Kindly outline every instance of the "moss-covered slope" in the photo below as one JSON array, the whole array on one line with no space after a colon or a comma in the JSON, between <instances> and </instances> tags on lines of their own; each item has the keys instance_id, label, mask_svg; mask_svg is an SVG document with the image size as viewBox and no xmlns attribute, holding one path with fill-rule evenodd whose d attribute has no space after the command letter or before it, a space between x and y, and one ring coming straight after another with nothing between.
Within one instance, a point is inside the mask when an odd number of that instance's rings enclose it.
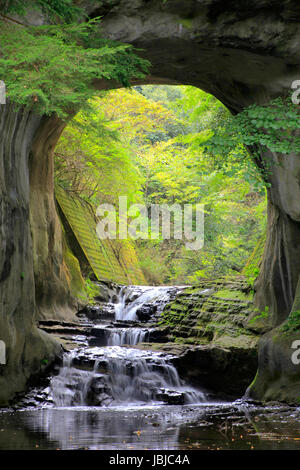
<instances>
[{"instance_id":1,"label":"moss-covered slope","mask_svg":"<svg viewBox=\"0 0 300 470\"><path fill-rule=\"evenodd\" d=\"M71 196L64 190L57 185L55 193L57 201L72 233L76 240L78 249L83 253L77 255L81 260L83 257L99 281L111 281L122 284L146 284L145 280L139 265L133 244L126 240L121 242L117 240L101 240L97 237L96 230L97 221L91 208L89 205L77 197Z\"/></svg>"},{"instance_id":2,"label":"moss-covered slope","mask_svg":"<svg viewBox=\"0 0 300 470\"><path fill-rule=\"evenodd\" d=\"M205 281L197 286L188 288L178 295L176 299L167 306L162 314L160 325L162 331L167 331L167 343L155 346L156 347L179 355L176 364L181 375L190 381L217 392L238 397L242 396L253 379L257 369L257 344L260 336L247 325L248 318L253 309L252 294L249 290L249 285L243 277L235 279L222 279L214 281Z\"/></svg>"},{"instance_id":3,"label":"moss-covered slope","mask_svg":"<svg viewBox=\"0 0 300 470\"><path fill-rule=\"evenodd\" d=\"M176 300L167 307L162 314L161 325L171 327L171 334L176 342L188 343L197 345L202 344L209 344L213 343L221 346L232 345L250 346L257 343L257 335L252 332L246 325L249 314L252 312L252 295L249 291L249 286L242 277L240 280L232 280L206 281L197 286L186 289L177 296Z\"/></svg>"}]
</instances>

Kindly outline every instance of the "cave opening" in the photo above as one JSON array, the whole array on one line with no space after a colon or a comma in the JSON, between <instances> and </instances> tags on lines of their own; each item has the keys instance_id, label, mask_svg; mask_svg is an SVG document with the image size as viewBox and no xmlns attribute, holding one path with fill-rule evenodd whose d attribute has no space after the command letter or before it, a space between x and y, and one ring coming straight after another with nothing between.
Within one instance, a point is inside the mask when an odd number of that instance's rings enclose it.
<instances>
[{"instance_id":1,"label":"cave opening","mask_svg":"<svg viewBox=\"0 0 300 470\"><path fill-rule=\"evenodd\" d=\"M252 284L258 273L258 259L262 256L266 227L266 195L264 182L248 151L238 143L229 155L222 154L209 146L210 136L223 132L230 113L217 99L195 87L174 85L137 85L130 89L120 89L102 92L92 103L92 115L80 113L67 125L55 149L55 181L59 212L75 255L80 258L81 269L88 274L86 254L92 258L90 251L94 249L86 243L82 229L86 224L77 221L68 205L66 198L80 200L89 213L91 209L95 216L99 205L113 205L119 223L120 219L119 197L126 198L127 209L138 203L145 219L138 210L129 217L132 225L138 226L138 233L126 235L137 255L135 262L141 267L145 284L193 284L202 279L227 275L246 274ZM160 206L181 210L180 219L183 223L183 208L189 204L195 210L196 204L204 204L204 246L196 250L186 248L184 225L180 227L181 233L176 237L175 214L172 210L169 217L169 237L163 237L163 222L161 213L159 233L151 234L151 209ZM129 242L124 243L116 229L119 225L114 220L110 226L114 233L104 233L101 243L100 253L103 257L104 245L109 246L109 252L126 272L126 250ZM246 262L256 248L256 264ZM119 277L111 273L112 281L118 281ZM195 217L191 228L197 231ZM96 268L96 277L101 278L101 272ZM97 237L93 220L91 229ZM138 225L136 218L138 214L141 219Z\"/></svg>"}]
</instances>

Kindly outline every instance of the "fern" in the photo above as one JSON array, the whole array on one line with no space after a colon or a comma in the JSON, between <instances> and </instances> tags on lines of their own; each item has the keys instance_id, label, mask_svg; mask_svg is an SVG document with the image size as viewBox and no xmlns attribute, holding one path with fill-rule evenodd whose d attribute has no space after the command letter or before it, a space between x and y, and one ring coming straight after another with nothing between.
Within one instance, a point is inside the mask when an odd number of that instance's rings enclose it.
<instances>
[{"instance_id":1,"label":"fern","mask_svg":"<svg viewBox=\"0 0 300 470\"><path fill-rule=\"evenodd\" d=\"M6 84L8 98L17 104L28 107L41 114L56 114L62 118L66 118L80 108L88 107L87 100L97 93L94 87L94 81L98 79L114 80L125 86L129 85L130 78L135 77L142 78L147 70L148 62L138 57L130 45L114 42L103 38L99 32L99 17L85 23L79 24L42 26L26 28L18 25L13 25L2 22L0 33L0 77Z\"/></svg>"},{"instance_id":2,"label":"fern","mask_svg":"<svg viewBox=\"0 0 300 470\"><path fill-rule=\"evenodd\" d=\"M72 0L0 0L0 11L4 14L17 14L21 16L25 15L27 9L35 9L40 11L49 19L60 20L64 22L71 22L83 13L83 10L74 4Z\"/></svg>"}]
</instances>

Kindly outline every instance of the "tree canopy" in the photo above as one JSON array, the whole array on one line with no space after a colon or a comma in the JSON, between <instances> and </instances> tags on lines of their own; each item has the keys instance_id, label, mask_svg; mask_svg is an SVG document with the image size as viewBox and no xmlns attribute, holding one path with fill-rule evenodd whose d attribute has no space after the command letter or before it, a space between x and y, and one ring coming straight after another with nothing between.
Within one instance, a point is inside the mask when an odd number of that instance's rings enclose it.
<instances>
[{"instance_id":1,"label":"tree canopy","mask_svg":"<svg viewBox=\"0 0 300 470\"><path fill-rule=\"evenodd\" d=\"M80 109L88 107L88 100L97 93L93 83L97 79L114 80L126 87L132 77L142 78L147 70L148 62L138 57L132 46L104 39L99 32L99 18L80 23L25 27L17 24L1 21L0 38L0 75L4 80L6 85L8 98L17 104L22 105L41 114L55 114L64 119Z\"/></svg>"},{"instance_id":2,"label":"tree canopy","mask_svg":"<svg viewBox=\"0 0 300 470\"><path fill-rule=\"evenodd\" d=\"M121 89L103 93L90 103L94 112L94 119L81 113L68 125L57 149L56 168L57 182L91 202L95 207L102 202L111 202L117 204L119 195L127 195L130 203L144 203L150 210L152 204L205 204L205 244L202 250L193 252L186 249L184 240L136 240L143 270L149 282L158 283L195 283L200 278L241 272L245 263L265 229L265 191L263 181L246 148L242 149L246 158L242 159L236 150L225 156L211 152L205 143L223 127L225 122L230 119L229 113L216 99L197 89L189 87L139 86L132 89ZM95 125L94 132L85 127L84 122ZM90 188L96 189L89 195Z\"/></svg>"}]
</instances>

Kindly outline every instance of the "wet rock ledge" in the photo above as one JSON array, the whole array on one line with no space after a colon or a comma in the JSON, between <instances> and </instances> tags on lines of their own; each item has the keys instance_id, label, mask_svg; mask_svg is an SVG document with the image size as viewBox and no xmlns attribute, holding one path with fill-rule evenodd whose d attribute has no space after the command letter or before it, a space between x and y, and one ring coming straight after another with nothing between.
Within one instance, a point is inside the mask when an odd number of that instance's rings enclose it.
<instances>
[{"instance_id":1,"label":"wet rock ledge","mask_svg":"<svg viewBox=\"0 0 300 470\"><path fill-rule=\"evenodd\" d=\"M173 356L172 361L181 377L188 382L227 397L241 398L256 375L258 358L257 347L260 336L248 318L253 313L252 294L248 284L243 277L230 279L206 280L196 286L178 290L177 296L168 303L159 315L155 308L147 323L114 321L113 304L101 301L78 314L78 320L73 322L40 322L39 326L62 344L65 350L70 350L81 345L102 345L99 335L102 330L94 326L102 319L107 322L107 327L142 326L149 329L148 341L131 347L164 353Z\"/></svg>"},{"instance_id":2,"label":"wet rock ledge","mask_svg":"<svg viewBox=\"0 0 300 470\"><path fill-rule=\"evenodd\" d=\"M206 387L211 390L240 398L254 378L257 370L257 347L260 336L247 324L249 315L253 312L252 294L246 281L243 277L236 279L222 279L215 281L205 281L197 286L186 289L167 305L162 313L156 333L156 342L142 344L136 347L163 351L177 356L174 363L181 377L189 382Z\"/></svg>"}]
</instances>

